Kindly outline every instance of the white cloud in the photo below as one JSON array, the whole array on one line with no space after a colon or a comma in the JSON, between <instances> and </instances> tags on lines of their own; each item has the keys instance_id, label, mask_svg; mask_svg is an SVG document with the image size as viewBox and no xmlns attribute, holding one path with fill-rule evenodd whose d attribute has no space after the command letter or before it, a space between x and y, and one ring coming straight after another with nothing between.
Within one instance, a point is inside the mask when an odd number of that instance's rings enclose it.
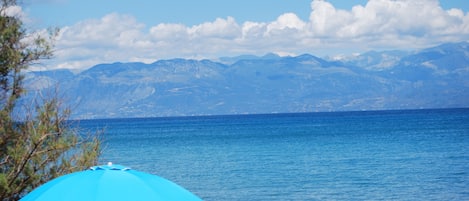
<instances>
[{"instance_id":1,"label":"white cloud","mask_svg":"<svg viewBox=\"0 0 469 201\"><path fill-rule=\"evenodd\" d=\"M311 53L321 55L329 53L345 53L365 51L371 49L379 49L420 48L446 42L453 42L469 40L469 14L457 9L443 10L437 0L369 0L365 6L358 5L349 10L336 9L331 3L321 0L313 0L311 4L311 11L309 19L305 22L293 13L286 13L279 16L276 20L269 22L254 22L250 21L239 23L232 17L218 18L213 21L192 26L164 23L148 28L131 16L114 13L109 14L99 19L88 20L63 28L57 42L57 49L56 56L49 66L54 67L86 68L98 63L121 61L154 61L158 59L182 57L187 58L215 58L221 56L244 54L264 54L268 52L281 52L287 54Z\"/></svg>"},{"instance_id":2,"label":"white cloud","mask_svg":"<svg viewBox=\"0 0 469 201\"><path fill-rule=\"evenodd\" d=\"M0 11L0 15L5 16L20 16L20 17L24 15L24 14L21 7L19 6L11 6L4 8L3 10L3 7Z\"/></svg>"},{"instance_id":3,"label":"white cloud","mask_svg":"<svg viewBox=\"0 0 469 201\"><path fill-rule=\"evenodd\" d=\"M163 23L151 28L150 30L150 34L157 40L182 40L188 38L187 27L181 24L165 24Z\"/></svg>"},{"instance_id":4,"label":"white cloud","mask_svg":"<svg viewBox=\"0 0 469 201\"><path fill-rule=\"evenodd\" d=\"M192 27L188 29L188 31L191 37L196 38L216 38L233 39L239 36L240 32L240 27L232 17L228 17L227 19L218 18L213 22L208 22L198 25Z\"/></svg>"},{"instance_id":5,"label":"white cloud","mask_svg":"<svg viewBox=\"0 0 469 201\"><path fill-rule=\"evenodd\" d=\"M303 30L306 24L306 23L301 20L298 16L293 13L287 13L278 17L277 20L271 23L267 26L267 32L270 32L274 30L293 29L299 30L299 31Z\"/></svg>"},{"instance_id":6,"label":"white cloud","mask_svg":"<svg viewBox=\"0 0 469 201\"><path fill-rule=\"evenodd\" d=\"M124 15L120 15L116 13L112 13L98 20L86 20L69 27L64 27L58 39L59 41L59 45L70 46L81 46L104 47L110 47L114 48L119 47L123 39L133 39L146 35L142 31L144 25L137 22L132 16ZM129 34L135 36L132 38L125 37L130 35Z\"/></svg>"},{"instance_id":7,"label":"white cloud","mask_svg":"<svg viewBox=\"0 0 469 201\"><path fill-rule=\"evenodd\" d=\"M5 16L16 17L20 19L23 23L30 23L34 22L30 19L21 6L15 5L10 5L12 6L5 7L0 9L0 15Z\"/></svg>"}]
</instances>

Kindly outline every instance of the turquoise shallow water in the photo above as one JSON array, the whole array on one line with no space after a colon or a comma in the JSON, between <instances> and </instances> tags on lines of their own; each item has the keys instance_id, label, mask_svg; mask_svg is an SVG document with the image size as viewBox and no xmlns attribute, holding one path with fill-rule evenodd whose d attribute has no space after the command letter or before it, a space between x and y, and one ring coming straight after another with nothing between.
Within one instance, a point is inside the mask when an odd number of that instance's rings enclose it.
<instances>
[{"instance_id":1,"label":"turquoise shallow water","mask_svg":"<svg viewBox=\"0 0 469 201\"><path fill-rule=\"evenodd\" d=\"M469 109L447 109L445 110L415 110L393 111L314 113L196 117L91 120L80 121L80 126L86 130L105 129L102 162L107 163L108 161L162 176L177 183L208 201L231 200L469 200Z\"/></svg>"}]
</instances>

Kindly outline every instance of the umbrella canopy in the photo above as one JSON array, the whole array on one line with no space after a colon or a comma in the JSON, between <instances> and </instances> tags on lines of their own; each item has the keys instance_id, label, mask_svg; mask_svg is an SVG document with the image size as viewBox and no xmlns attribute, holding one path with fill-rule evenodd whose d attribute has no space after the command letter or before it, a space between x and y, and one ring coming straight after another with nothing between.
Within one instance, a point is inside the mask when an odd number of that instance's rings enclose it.
<instances>
[{"instance_id":1,"label":"umbrella canopy","mask_svg":"<svg viewBox=\"0 0 469 201\"><path fill-rule=\"evenodd\" d=\"M52 180L37 188L20 200L23 201L100 201L154 201L201 201L201 199L182 187L170 181L158 176L130 169L123 166L108 164L109 165L91 167L89 170L68 174Z\"/></svg>"}]
</instances>

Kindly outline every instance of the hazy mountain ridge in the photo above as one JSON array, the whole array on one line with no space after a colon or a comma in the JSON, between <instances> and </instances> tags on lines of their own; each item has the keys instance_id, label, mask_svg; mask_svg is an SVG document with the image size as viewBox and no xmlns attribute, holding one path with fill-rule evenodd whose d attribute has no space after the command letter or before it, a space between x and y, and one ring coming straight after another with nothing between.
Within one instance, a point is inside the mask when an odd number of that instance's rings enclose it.
<instances>
[{"instance_id":1,"label":"hazy mountain ridge","mask_svg":"<svg viewBox=\"0 0 469 201\"><path fill-rule=\"evenodd\" d=\"M129 63L100 64L75 75L67 70L34 72L28 74L26 82L31 91L50 90L57 86L73 107L73 118L99 118L201 115L259 113L357 110L469 107L469 43L463 42L441 45L412 53L400 51L370 52L342 60L329 60L306 54L294 57L282 57L274 55L259 57L245 55L238 57L220 59L220 61L179 59L162 60L149 64L135 62Z\"/></svg>"}]
</instances>

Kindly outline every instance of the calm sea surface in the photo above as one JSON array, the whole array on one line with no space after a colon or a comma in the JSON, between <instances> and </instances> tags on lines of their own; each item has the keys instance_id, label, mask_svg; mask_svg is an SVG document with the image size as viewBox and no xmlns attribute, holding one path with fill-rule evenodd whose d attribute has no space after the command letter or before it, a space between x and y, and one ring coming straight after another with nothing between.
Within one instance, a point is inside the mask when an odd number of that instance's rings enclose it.
<instances>
[{"instance_id":1,"label":"calm sea surface","mask_svg":"<svg viewBox=\"0 0 469 201\"><path fill-rule=\"evenodd\" d=\"M105 129L102 162L107 163L108 161L164 177L188 189L206 201L293 200L469 200L469 109L448 109L446 110L416 110L394 111L316 113L292 114L252 115L197 117L124 119L100 120L84 120L79 122L80 126L87 130Z\"/></svg>"}]
</instances>

